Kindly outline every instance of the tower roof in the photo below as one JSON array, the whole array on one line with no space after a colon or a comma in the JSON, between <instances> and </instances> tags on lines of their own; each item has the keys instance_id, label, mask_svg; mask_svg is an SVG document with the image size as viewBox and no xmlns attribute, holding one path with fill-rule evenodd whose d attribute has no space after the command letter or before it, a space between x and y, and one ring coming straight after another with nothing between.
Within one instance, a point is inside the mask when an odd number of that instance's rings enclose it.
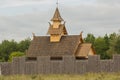
<instances>
[{"instance_id":1,"label":"tower roof","mask_svg":"<svg viewBox=\"0 0 120 80\"><path fill-rule=\"evenodd\" d=\"M51 20L52 21L64 21L61 16L59 11L58 7L57 7L53 17Z\"/></svg>"}]
</instances>

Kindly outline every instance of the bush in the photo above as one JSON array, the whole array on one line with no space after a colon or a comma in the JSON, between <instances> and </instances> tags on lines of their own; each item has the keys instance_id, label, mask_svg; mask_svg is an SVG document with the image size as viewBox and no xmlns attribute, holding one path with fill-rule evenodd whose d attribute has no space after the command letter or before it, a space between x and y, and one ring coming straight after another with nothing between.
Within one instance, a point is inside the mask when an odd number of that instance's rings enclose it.
<instances>
[{"instance_id":1,"label":"bush","mask_svg":"<svg viewBox=\"0 0 120 80\"><path fill-rule=\"evenodd\" d=\"M13 61L11 60L15 57L25 56L23 55L26 55L22 52L12 52L9 57L9 61Z\"/></svg>"}]
</instances>

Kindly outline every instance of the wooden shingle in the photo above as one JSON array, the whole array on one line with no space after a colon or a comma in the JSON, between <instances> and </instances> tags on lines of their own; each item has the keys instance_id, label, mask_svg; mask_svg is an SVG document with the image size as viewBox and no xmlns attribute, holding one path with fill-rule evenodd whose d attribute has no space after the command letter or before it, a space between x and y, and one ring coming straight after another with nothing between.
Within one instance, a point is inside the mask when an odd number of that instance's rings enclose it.
<instances>
[{"instance_id":1,"label":"wooden shingle","mask_svg":"<svg viewBox=\"0 0 120 80\"><path fill-rule=\"evenodd\" d=\"M80 40L80 36L78 35L73 35L71 36L62 36L61 41L57 43L54 43L50 42L49 38L50 40L50 37L48 36L40 36L42 37L39 36L34 38L27 52L27 57L31 57L44 56L59 56L70 55L74 55L74 53L76 50L79 44Z\"/></svg>"}]
</instances>

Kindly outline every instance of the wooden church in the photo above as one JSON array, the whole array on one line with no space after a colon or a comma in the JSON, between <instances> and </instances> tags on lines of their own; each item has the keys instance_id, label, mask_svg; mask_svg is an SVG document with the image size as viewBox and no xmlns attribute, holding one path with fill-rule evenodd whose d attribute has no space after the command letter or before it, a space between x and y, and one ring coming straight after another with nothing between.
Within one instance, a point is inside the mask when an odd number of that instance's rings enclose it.
<instances>
[{"instance_id":1,"label":"wooden church","mask_svg":"<svg viewBox=\"0 0 120 80\"><path fill-rule=\"evenodd\" d=\"M57 57L61 57L67 55L71 55L79 58L83 58L87 59L89 55L95 55L95 52L93 48L91 43L84 43L82 36L82 32L81 31L80 35L68 35L68 33L66 29L64 20L63 19L60 14L58 7L57 7L54 14L53 18L51 19L51 23L49 23L49 28L47 34L51 36L35 36L34 34L33 39L29 48L26 53L26 56L29 58L36 58L38 56L44 56Z\"/></svg>"}]
</instances>

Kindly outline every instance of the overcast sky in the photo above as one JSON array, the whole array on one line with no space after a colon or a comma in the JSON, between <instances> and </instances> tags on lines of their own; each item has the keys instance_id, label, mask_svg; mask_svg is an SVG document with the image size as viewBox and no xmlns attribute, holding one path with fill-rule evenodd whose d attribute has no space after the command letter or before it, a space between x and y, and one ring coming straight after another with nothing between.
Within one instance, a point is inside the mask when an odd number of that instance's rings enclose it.
<instances>
[{"instance_id":1,"label":"overcast sky","mask_svg":"<svg viewBox=\"0 0 120 80\"><path fill-rule=\"evenodd\" d=\"M22 40L29 37L33 37L32 36L33 31L37 36L45 36L47 32L49 25L48 23L53 16L56 6L56 1L58 0L0 0L0 43L2 40L9 39L9 40L13 39L17 41ZM82 34L86 37L87 33L91 33L95 35L96 36L102 36L106 34L106 33L109 34L115 32L117 33L120 28L120 0L59 0L59 9L62 17L66 22L66 27L68 31L69 35L79 35L81 31L85 32Z\"/></svg>"}]
</instances>

